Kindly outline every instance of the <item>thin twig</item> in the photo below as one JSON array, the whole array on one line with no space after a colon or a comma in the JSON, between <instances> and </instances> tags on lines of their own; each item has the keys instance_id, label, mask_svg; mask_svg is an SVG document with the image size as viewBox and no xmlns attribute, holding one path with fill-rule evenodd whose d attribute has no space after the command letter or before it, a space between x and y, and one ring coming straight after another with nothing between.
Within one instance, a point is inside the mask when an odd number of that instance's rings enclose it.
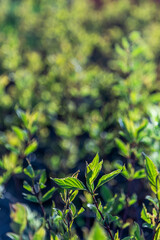
<instances>
[{"instance_id":1,"label":"thin twig","mask_svg":"<svg viewBox=\"0 0 160 240\"><path fill-rule=\"evenodd\" d=\"M111 232L110 228L106 222L104 217L102 213L99 208L98 204L94 195L92 195L93 200L96 207L103 221L105 221L104 224L112 240L114 240L113 236Z\"/></svg>"}]
</instances>

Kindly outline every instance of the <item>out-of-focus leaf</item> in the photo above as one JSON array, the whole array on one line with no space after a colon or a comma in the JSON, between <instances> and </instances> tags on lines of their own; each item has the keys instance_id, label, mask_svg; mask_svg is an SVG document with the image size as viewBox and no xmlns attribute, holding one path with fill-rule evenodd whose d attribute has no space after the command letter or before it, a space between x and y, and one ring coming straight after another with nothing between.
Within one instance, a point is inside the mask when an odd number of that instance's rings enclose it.
<instances>
[{"instance_id":1,"label":"out-of-focus leaf","mask_svg":"<svg viewBox=\"0 0 160 240\"><path fill-rule=\"evenodd\" d=\"M38 203L38 201L36 197L32 195L23 193L25 199L26 199L32 202Z\"/></svg>"},{"instance_id":2,"label":"out-of-focus leaf","mask_svg":"<svg viewBox=\"0 0 160 240\"><path fill-rule=\"evenodd\" d=\"M14 240L20 240L20 236L16 235L18 234L12 233L7 233L7 236Z\"/></svg>"},{"instance_id":3,"label":"out-of-focus leaf","mask_svg":"<svg viewBox=\"0 0 160 240\"><path fill-rule=\"evenodd\" d=\"M26 156L32 153L36 150L38 145L36 140L35 140L28 146L27 146L24 152L24 153Z\"/></svg>"},{"instance_id":4,"label":"out-of-focus leaf","mask_svg":"<svg viewBox=\"0 0 160 240\"><path fill-rule=\"evenodd\" d=\"M95 240L99 239L103 240L107 240L108 238L104 229L96 222L92 228L88 237L87 240Z\"/></svg>"},{"instance_id":5,"label":"out-of-focus leaf","mask_svg":"<svg viewBox=\"0 0 160 240\"><path fill-rule=\"evenodd\" d=\"M55 191L57 189L54 187L52 188L44 195L43 196L41 200L43 202L44 202L50 199Z\"/></svg>"},{"instance_id":6,"label":"out-of-focus leaf","mask_svg":"<svg viewBox=\"0 0 160 240\"><path fill-rule=\"evenodd\" d=\"M27 212L25 206L19 203L15 203L17 204L12 204L11 207L11 215L10 215L13 221L16 223L20 226L19 229L19 234L21 235L25 229L27 225Z\"/></svg>"},{"instance_id":7,"label":"out-of-focus leaf","mask_svg":"<svg viewBox=\"0 0 160 240\"><path fill-rule=\"evenodd\" d=\"M12 128L15 133L20 140L23 141L25 139L26 135L24 131L25 130L23 130L16 126L13 126Z\"/></svg>"},{"instance_id":8,"label":"out-of-focus leaf","mask_svg":"<svg viewBox=\"0 0 160 240\"><path fill-rule=\"evenodd\" d=\"M46 235L45 230L42 226L34 235L33 238L33 240L44 240L45 238L45 233Z\"/></svg>"}]
</instances>

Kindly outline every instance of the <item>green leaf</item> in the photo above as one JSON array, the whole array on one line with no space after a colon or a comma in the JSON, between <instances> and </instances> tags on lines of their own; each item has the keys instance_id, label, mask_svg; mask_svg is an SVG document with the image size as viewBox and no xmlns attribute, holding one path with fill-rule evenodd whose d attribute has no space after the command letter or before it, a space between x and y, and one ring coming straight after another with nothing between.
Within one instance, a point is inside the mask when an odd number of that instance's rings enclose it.
<instances>
[{"instance_id":1,"label":"green leaf","mask_svg":"<svg viewBox=\"0 0 160 240\"><path fill-rule=\"evenodd\" d=\"M138 136L146 127L148 123L149 122L145 119L144 119L141 125L136 129L137 135Z\"/></svg>"},{"instance_id":2,"label":"green leaf","mask_svg":"<svg viewBox=\"0 0 160 240\"><path fill-rule=\"evenodd\" d=\"M123 171L119 169L120 170L116 170L110 173L105 175L100 178L96 187L96 189L100 187L101 186L115 177L120 173Z\"/></svg>"},{"instance_id":3,"label":"green leaf","mask_svg":"<svg viewBox=\"0 0 160 240\"><path fill-rule=\"evenodd\" d=\"M131 197L131 199L129 199L128 204L130 206L136 203L137 199L137 195L135 194L134 193Z\"/></svg>"},{"instance_id":4,"label":"green leaf","mask_svg":"<svg viewBox=\"0 0 160 240\"><path fill-rule=\"evenodd\" d=\"M131 236L132 237L126 237L121 240L131 240L131 239L135 240L135 238Z\"/></svg>"},{"instance_id":5,"label":"green leaf","mask_svg":"<svg viewBox=\"0 0 160 240\"><path fill-rule=\"evenodd\" d=\"M34 178L35 177L35 173L30 163L27 168L24 169L24 173L30 177L30 178Z\"/></svg>"},{"instance_id":6,"label":"green leaf","mask_svg":"<svg viewBox=\"0 0 160 240\"><path fill-rule=\"evenodd\" d=\"M20 140L23 141L25 139L26 135L24 131L18 127L17 126L13 126L12 129Z\"/></svg>"},{"instance_id":7,"label":"green leaf","mask_svg":"<svg viewBox=\"0 0 160 240\"><path fill-rule=\"evenodd\" d=\"M65 178L60 178L62 179L56 178L51 178L58 186L65 189L76 190L86 190L86 188L82 182L76 178L72 177L67 177Z\"/></svg>"},{"instance_id":8,"label":"green leaf","mask_svg":"<svg viewBox=\"0 0 160 240\"><path fill-rule=\"evenodd\" d=\"M144 204L143 203L143 207L141 213L141 217L146 223L151 224L151 215L148 213L146 208Z\"/></svg>"},{"instance_id":9,"label":"green leaf","mask_svg":"<svg viewBox=\"0 0 160 240\"><path fill-rule=\"evenodd\" d=\"M122 177L123 175L126 179L130 179L131 176L130 176L129 172L126 168L124 164L123 169L121 165L117 164L116 165L117 168L122 169L122 173L121 171Z\"/></svg>"},{"instance_id":10,"label":"green leaf","mask_svg":"<svg viewBox=\"0 0 160 240\"><path fill-rule=\"evenodd\" d=\"M58 190L60 193L60 195L64 203L66 203L67 199L67 190L66 189L62 189L62 188Z\"/></svg>"},{"instance_id":11,"label":"green leaf","mask_svg":"<svg viewBox=\"0 0 160 240\"><path fill-rule=\"evenodd\" d=\"M120 150L121 154L124 156L128 156L129 154L129 150L128 145L123 143L120 139L116 138L115 140L117 145Z\"/></svg>"},{"instance_id":12,"label":"green leaf","mask_svg":"<svg viewBox=\"0 0 160 240\"><path fill-rule=\"evenodd\" d=\"M41 201L44 202L50 199L55 191L57 189L54 187L52 188L42 197Z\"/></svg>"},{"instance_id":13,"label":"green leaf","mask_svg":"<svg viewBox=\"0 0 160 240\"><path fill-rule=\"evenodd\" d=\"M145 162L145 166L147 177L149 181L151 188L153 191L154 192L156 193L157 192L156 189L156 179L158 175L158 171L156 167L152 161L147 155L143 154L146 160Z\"/></svg>"},{"instance_id":14,"label":"green leaf","mask_svg":"<svg viewBox=\"0 0 160 240\"><path fill-rule=\"evenodd\" d=\"M154 199L150 196L148 194L145 198L153 204L154 206L158 207L158 203L157 199Z\"/></svg>"},{"instance_id":15,"label":"green leaf","mask_svg":"<svg viewBox=\"0 0 160 240\"><path fill-rule=\"evenodd\" d=\"M142 227L147 228L153 229L153 225L146 222L142 224Z\"/></svg>"},{"instance_id":16,"label":"green leaf","mask_svg":"<svg viewBox=\"0 0 160 240\"><path fill-rule=\"evenodd\" d=\"M70 208L72 212L73 218L76 214L76 208L74 204L72 202L70 205Z\"/></svg>"},{"instance_id":17,"label":"green leaf","mask_svg":"<svg viewBox=\"0 0 160 240\"><path fill-rule=\"evenodd\" d=\"M6 235L12 239L15 240L20 240L20 236L16 235L18 234L12 233L7 233Z\"/></svg>"},{"instance_id":18,"label":"green leaf","mask_svg":"<svg viewBox=\"0 0 160 240\"><path fill-rule=\"evenodd\" d=\"M25 181L24 180L23 187L23 188L30 192L32 192L32 187Z\"/></svg>"},{"instance_id":19,"label":"green leaf","mask_svg":"<svg viewBox=\"0 0 160 240\"><path fill-rule=\"evenodd\" d=\"M42 227L34 234L33 239L34 240L44 240L45 238L45 229Z\"/></svg>"},{"instance_id":20,"label":"green leaf","mask_svg":"<svg viewBox=\"0 0 160 240\"><path fill-rule=\"evenodd\" d=\"M44 169L41 175L39 180L39 184L43 184L44 185L45 184L47 180L46 171Z\"/></svg>"},{"instance_id":21,"label":"green leaf","mask_svg":"<svg viewBox=\"0 0 160 240\"><path fill-rule=\"evenodd\" d=\"M92 228L90 233L87 239L88 240L98 240L96 239L104 240L108 240L108 238L104 229L96 222Z\"/></svg>"},{"instance_id":22,"label":"green leaf","mask_svg":"<svg viewBox=\"0 0 160 240\"><path fill-rule=\"evenodd\" d=\"M99 163L99 156L97 153L93 160L87 167L87 174L91 171L92 171L92 175L90 181L93 182L96 178L98 174L101 169L102 161Z\"/></svg>"},{"instance_id":23,"label":"green leaf","mask_svg":"<svg viewBox=\"0 0 160 240\"><path fill-rule=\"evenodd\" d=\"M160 176L159 173L156 179L156 187L157 193L156 193L158 201L160 202Z\"/></svg>"},{"instance_id":24,"label":"green leaf","mask_svg":"<svg viewBox=\"0 0 160 240\"><path fill-rule=\"evenodd\" d=\"M77 216L78 216L84 212L86 210L82 207L81 207L77 214Z\"/></svg>"},{"instance_id":25,"label":"green leaf","mask_svg":"<svg viewBox=\"0 0 160 240\"><path fill-rule=\"evenodd\" d=\"M38 145L36 140L35 140L28 146L27 147L24 152L24 153L26 156L32 153L36 150Z\"/></svg>"},{"instance_id":26,"label":"green leaf","mask_svg":"<svg viewBox=\"0 0 160 240\"><path fill-rule=\"evenodd\" d=\"M154 237L154 240L159 240L160 238L160 225L159 223L156 229L156 233Z\"/></svg>"},{"instance_id":27,"label":"green leaf","mask_svg":"<svg viewBox=\"0 0 160 240\"><path fill-rule=\"evenodd\" d=\"M103 162L104 161L99 162L99 156L97 153L96 155L91 163L86 166L86 182L88 187L90 191L93 191L94 189L94 184L93 184L98 175L101 170Z\"/></svg>"},{"instance_id":28,"label":"green leaf","mask_svg":"<svg viewBox=\"0 0 160 240\"><path fill-rule=\"evenodd\" d=\"M6 145L5 143L5 147L10 151L14 153L19 154L20 153L19 149L15 148L17 147L11 146L11 145L7 143Z\"/></svg>"},{"instance_id":29,"label":"green leaf","mask_svg":"<svg viewBox=\"0 0 160 240\"><path fill-rule=\"evenodd\" d=\"M114 240L120 240L119 236L119 232L117 232L114 237Z\"/></svg>"},{"instance_id":30,"label":"green leaf","mask_svg":"<svg viewBox=\"0 0 160 240\"><path fill-rule=\"evenodd\" d=\"M78 190L76 190L71 194L70 198L70 202L72 202L74 200L78 193Z\"/></svg>"},{"instance_id":31,"label":"green leaf","mask_svg":"<svg viewBox=\"0 0 160 240\"><path fill-rule=\"evenodd\" d=\"M25 199L30 201L33 202L38 203L38 201L36 197L37 196L30 195L32 194L27 194L23 193L23 195Z\"/></svg>"},{"instance_id":32,"label":"green leaf","mask_svg":"<svg viewBox=\"0 0 160 240\"><path fill-rule=\"evenodd\" d=\"M134 221L133 229L133 233L132 234L135 238L137 240L144 240L143 234L141 234L141 231L139 225L135 222Z\"/></svg>"},{"instance_id":33,"label":"green leaf","mask_svg":"<svg viewBox=\"0 0 160 240\"><path fill-rule=\"evenodd\" d=\"M27 225L27 214L26 207L23 205L19 203L15 203L17 204L12 204L11 207L11 215L10 215L13 221L19 225L19 228L18 233L21 235L25 229Z\"/></svg>"},{"instance_id":34,"label":"green leaf","mask_svg":"<svg viewBox=\"0 0 160 240\"><path fill-rule=\"evenodd\" d=\"M18 116L23 122L25 127L27 128L28 126L28 122L29 124L26 113L20 109L17 109L16 112Z\"/></svg>"},{"instance_id":35,"label":"green leaf","mask_svg":"<svg viewBox=\"0 0 160 240\"><path fill-rule=\"evenodd\" d=\"M120 218L117 216L112 216L109 212L107 215L107 220L109 223L109 224L118 220Z\"/></svg>"},{"instance_id":36,"label":"green leaf","mask_svg":"<svg viewBox=\"0 0 160 240\"><path fill-rule=\"evenodd\" d=\"M134 179L138 179L145 178L146 177L145 170L143 169L141 169L135 172L133 177Z\"/></svg>"}]
</instances>

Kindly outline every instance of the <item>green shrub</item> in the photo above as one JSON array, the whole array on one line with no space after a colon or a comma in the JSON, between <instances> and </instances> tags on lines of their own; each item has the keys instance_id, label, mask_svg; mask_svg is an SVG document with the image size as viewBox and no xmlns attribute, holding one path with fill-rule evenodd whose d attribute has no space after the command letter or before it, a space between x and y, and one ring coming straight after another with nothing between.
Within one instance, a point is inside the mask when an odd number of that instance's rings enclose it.
<instances>
[{"instance_id":1,"label":"green shrub","mask_svg":"<svg viewBox=\"0 0 160 240\"><path fill-rule=\"evenodd\" d=\"M160 31L159 14L159 5L149 0L139 0L135 2L128 0L111 1L106 0L101 8L96 9L91 0L60 0L56 1L44 0L13 0L1 1L0 16L0 108L1 112L0 125L0 150L1 154L0 171L1 194L3 197L3 189L7 189L10 179L23 179L24 193L24 198L36 202L27 206L27 202L13 204L11 208L12 229L14 233L10 233L10 238L15 239L34 239L49 239L76 239L76 231L80 238L89 239L106 238L117 239L159 239L159 216L158 173L153 165L147 157L146 163L150 163L151 167L147 174L153 193L149 189L146 183L146 176L142 151L150 156L159 170L159 128L160 124L159 111L159 55L160 51L159 40ZM56 189L49 177L59 179L64 178L80 169L79 179L83 181L85 161L91 160L98 151L104 159L103 166L97 181L113 171L121 172L118 177L98 189L98 196L93 193L93 183L87 182L87 190L78 192L74 189ZM142 219L146 222L144 226L152 229L141 231L140 210ZM42 218L32 207L40 205ZM150 181L152 172L156 172L156 182ZM142 210L142 203L147 194L152 194L146 200ZM102 162L96 162L97 166L102 167ZM153 203L152 214L149 201ZM73 199L77 193L81 197ZM102 224L106 225L107 231L103 228ZM90 169L91 163L85 166ZM91 168L90 177L93 182ZM73 178L78 179L78 173ZM93 220L97 219L94 225Z\"/></svg>"}]
</instances>

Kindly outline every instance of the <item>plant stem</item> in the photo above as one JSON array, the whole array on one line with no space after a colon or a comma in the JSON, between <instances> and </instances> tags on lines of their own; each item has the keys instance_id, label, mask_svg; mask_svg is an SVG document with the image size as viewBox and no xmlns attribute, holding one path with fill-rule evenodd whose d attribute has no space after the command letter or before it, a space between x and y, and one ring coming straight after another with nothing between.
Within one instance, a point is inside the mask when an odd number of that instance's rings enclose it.
<instances>
[{"instance_id":1,"label":"plant stem","mask_svg":"<svg viewBox=\"0 0 160 240\"><path fill-rule=\"evenodd\" d=\"M160 202L158 202L159 207L158 208L158 213L156 223L156 228L154 230L152 240L154 240L155 235L156 233L156 229L158 225L159 221L159 217L160 213L159 215L160 211Z\"/></svg>"},{"instance_id":2,"label":"plant stem","mask_svg":"<svg viewBox=\"0 0 160 240\"><path fill-rule=\"evenodd\" d=\"M103 215L98 206L98 204L94 195L92 193L92 197L95 205L103 221L105 221L104 215L103 217ZM106 222L104 222L104 224L112 240L114 240L114 239L109 226Z\"/></svg>"},{"instance_id":3,"label":"plant stem","mask_svg":"<svg viewBox=\"0 0 160 240\"><path fill-rule=\"evenodd\" d=\"M34 181L32 179L32 186L34 194L35 195L37 199L43 214L45 220L48 225L49 234L50 238L48 239L51 239L51 226L49 220L47 219L45 210L41 201L39 197L39 195L36 190L34 185Z\"/></svg>"}]
</instances>

